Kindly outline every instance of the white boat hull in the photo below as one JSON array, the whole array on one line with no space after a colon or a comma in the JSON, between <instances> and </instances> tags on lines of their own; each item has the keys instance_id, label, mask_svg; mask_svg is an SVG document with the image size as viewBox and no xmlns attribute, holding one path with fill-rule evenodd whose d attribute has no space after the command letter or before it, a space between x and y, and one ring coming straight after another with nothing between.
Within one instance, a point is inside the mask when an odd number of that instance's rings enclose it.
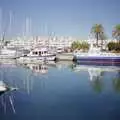
<instances>
[{"instance_id":1,"label":"white boat hull","mask_svg":"<svg viewBox=\"0 0 120 120\"><path fill-rule=\"evenodd\" d=\"M22 56L22 53L20 52L17 52L13 53L8 53L4 54L0 53L0 59L14 59L18 58Z\"/></svg>"},{"instance_id":2,"label":"white boat hull","mask_svg":"<svg viewBox=\"0 0 120 120\"><path fill-rule=\"evenodd\" d=\"M4 86L0 86L0 92L3 92L7 90Z\"/></svg>"},{"instance_id":3,"label":"white boat hull","mask_svg":"<svg viewBox=\"0 0 120 120\"><path fill-rule=\"evenodd\" d=\"M12 56L8 55L0 55L0 59L16 59L17 57L18 56L14 56L10 55Z\"/></svg>"},{"instance_id":4,"label":"white boat hull","mask_svg":"<svg viewBox=\"0 0 120 120\"><path fill-rule=\"evenodd\" d=\"M0 92L5 92L7 89L4 83L2 82L4 81L0 81Z\"/></svg>"},{"instance_id":5,"label":"white boat hull","mask_svg":"<svg viewBox=\"0 0 120 120\"><path fill-rule=\"evenodd\" d=\"M54 61L56 57L55 56L52 56L48 57L21 57L17 59L18 62L25 63L41 63L49 61Z\"/></svg>"}]
</instances>

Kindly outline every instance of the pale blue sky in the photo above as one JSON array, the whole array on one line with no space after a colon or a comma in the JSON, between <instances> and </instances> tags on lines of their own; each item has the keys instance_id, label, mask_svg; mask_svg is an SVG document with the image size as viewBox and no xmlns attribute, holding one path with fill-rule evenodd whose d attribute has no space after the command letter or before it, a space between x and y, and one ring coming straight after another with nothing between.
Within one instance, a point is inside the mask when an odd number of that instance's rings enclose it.
<instances>
[{"instance_id":1,"label":"pale blue sky","mask_svg":"<svg viewBox=\"0 0 120 120\"><path fill-rule=\"evenodd\" d=\"M26 17L30 17L32 22L32 29L31 34L34 35L45 35L49 34L53 32L57 35L79 37L82 39L86 39L88 35L93 24L99 23L103 24L103 25L108 36L111 37L112 30L115 25L119 23L120 23L120 0L0 0L0 7L2 10L2 16L3 14L2 20L2 24L7 24L9 20L9 11L12 11L13 15L12 25L12 29L11 34L14 35L18 34L22 34L23 24L24 26ZM47 26L47 32L45 29Z\"/></svg>"}]
</instances>

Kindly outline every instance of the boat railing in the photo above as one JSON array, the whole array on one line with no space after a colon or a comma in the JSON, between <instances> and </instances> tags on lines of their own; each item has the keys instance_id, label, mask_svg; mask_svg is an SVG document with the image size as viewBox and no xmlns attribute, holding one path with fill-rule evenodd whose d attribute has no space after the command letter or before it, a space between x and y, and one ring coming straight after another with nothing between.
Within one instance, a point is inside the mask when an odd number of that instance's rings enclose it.
<instances>
[{"instance_id":1,"label":"boat railing","mask_svg":"<svg viewBox=\"0 0 120 120\"><path fill-rule=\"evenodd\" d=\"M108 57L106 56L112 56L116 57L117 55L114 53L106 53L108 52L104 53L106 52L101 52L100 56L101 55Z\"/></svg>"}]
</instances>

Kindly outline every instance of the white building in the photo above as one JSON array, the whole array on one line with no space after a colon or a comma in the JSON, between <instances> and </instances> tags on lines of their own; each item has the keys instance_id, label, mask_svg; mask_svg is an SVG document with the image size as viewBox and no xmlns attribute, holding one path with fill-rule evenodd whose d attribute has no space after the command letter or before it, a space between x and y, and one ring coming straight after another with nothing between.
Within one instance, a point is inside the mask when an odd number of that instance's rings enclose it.
<instances>
[{"instance_id":1,"label":"white building","mask_svg":"<svg viewBox=\"0 0 120 120\"><path fill-rule=\"evenodd\" d=\"M9 44L7 45L10 47L19 47L30 48L28 49L33 48L43 46L55 47L56 48L60 47L65 48L71 47L71 44L75 41L79 39L71 37L67 37L61 36L62 37L54 36L38 36L36 37L32 36L30 37L18 37L11 39ZM92 40L95 44L96 42L96 40L94 39L89 39L87 40L78 40L82 42L83 41L90 43L91 43ZM103 45L105 45L110 42L113 41L115 42L115 40L108 39L110 40L103 40ZM101 40L99 40L98 43L101 44Z\"/></svg>"},{"instance_id":2,"label":"white building","mask_svg":"<svg viewBox=\"0 0 120 120\"><path fill-rule=\"evenodd\" d=\"M38 36L36 37L17 37L12 39L8 45L10 47L23 47L27 48L27 47L31 48L39 46L43 46L56 47L70 47L73 41L75 41L75 38L69 37L56 37L58 36L50 37L42 36Z\"/></svg>"}]
</instances>

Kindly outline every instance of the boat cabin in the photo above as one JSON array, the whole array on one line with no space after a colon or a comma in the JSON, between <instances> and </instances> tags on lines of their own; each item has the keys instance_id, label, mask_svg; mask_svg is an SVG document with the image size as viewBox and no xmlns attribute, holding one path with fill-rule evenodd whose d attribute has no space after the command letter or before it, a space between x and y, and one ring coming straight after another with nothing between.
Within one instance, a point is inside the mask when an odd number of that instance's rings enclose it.
<instances>
[{"instance_id":1,"label":"boat cabin","mask_svg":"<svg viewBox=\"0 0 120 120\"><path fill-rule=\"evenodd\" d=\"M47 56L48 54L48 49L46 48L37 48L33 50L27 55L30 56Z\"/></svg>"},{"instance_id":2,"label":"boat cabin","mask_svg":"<svg viewBox=\"0 0 120 120\"><path fill-rule=\"evenodd\" d=\"M58 47L57 49L57 53L61 53L65 51L64 50L63 47Z\"/></svg>"}]
</instances>

